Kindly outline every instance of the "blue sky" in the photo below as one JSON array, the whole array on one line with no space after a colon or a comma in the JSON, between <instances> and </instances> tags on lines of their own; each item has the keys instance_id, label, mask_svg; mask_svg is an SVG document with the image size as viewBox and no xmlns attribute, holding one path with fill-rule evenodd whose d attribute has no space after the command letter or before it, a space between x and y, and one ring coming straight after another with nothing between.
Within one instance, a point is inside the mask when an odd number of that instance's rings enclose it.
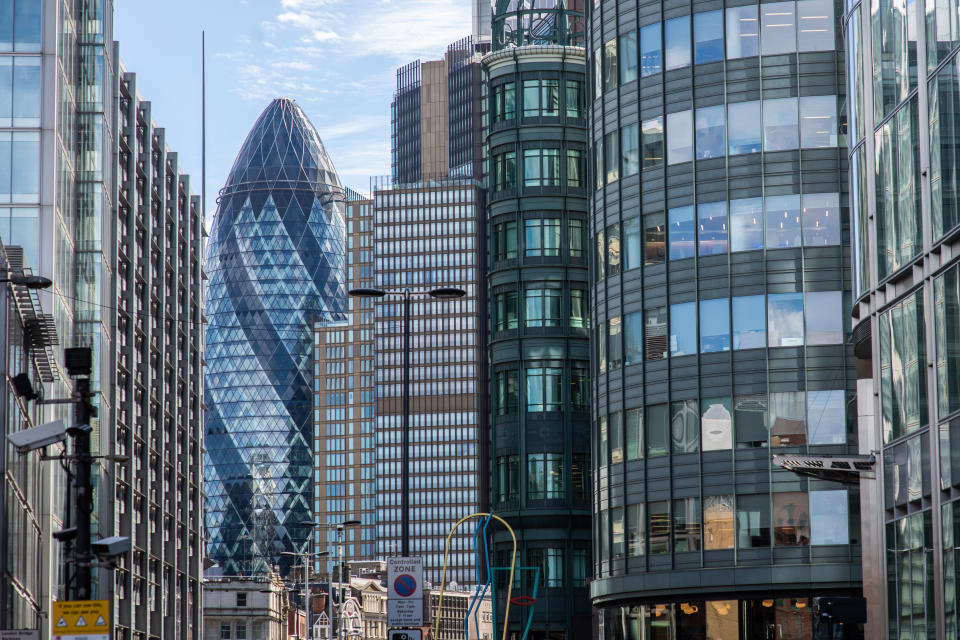
<instances>
[{"instance_id":1,"label":"blue sky","mask_svg":"<svg viewBox=\"0 0 960 640\"><path fill-rule=\"evenodd\" d=\"M120 45L120 56L127 70L137 73L137 92L152 104L154 122L166 128L168 146L179 153L181 169L191 175L194 192L200 192L200 86L200 31L206 30L207 68L207 214L215 208L216 196L250 127L273 97L294 97L316 126L345 185L366 192L370 175L386 175L390 169L390 100L395 87L395 68L416 58L440 59L448 44L470 33L471 0L115 0L114 34Z\"/></svg>"}]
</instances>

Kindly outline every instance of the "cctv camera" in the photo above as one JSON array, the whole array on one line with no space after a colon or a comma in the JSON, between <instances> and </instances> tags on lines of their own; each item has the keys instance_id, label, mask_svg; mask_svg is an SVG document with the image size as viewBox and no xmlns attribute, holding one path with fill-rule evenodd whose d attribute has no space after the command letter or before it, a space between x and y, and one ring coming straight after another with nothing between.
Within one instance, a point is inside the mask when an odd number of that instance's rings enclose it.
<instances>
[{"instance_id":1,"label":"cctv camera","mask_svg":"<svg viewBox=\"0 0 960 640\"><path fill-rule=\"evenodd\" d=\"M78 531L77 527L71 527L66 529L60 530L52 533L53 538L60 542L66 542L72 540L76 537Z\"/></svg>"},{"instance_id":2,"label":"cctv camera","mask_svg":"<svg viewBox=\"0 0 960 640\"><path fill-rule=\"evenodd\" d=\"M66 439L67 430L62 420L55 421L8 434L7 441L16 448L21 455L33 450L39 449Z\"/></svg>"},{"instance_id":3,"label":"cctv camera","mask_svg":"<svg viewBox=\"0 0 960 640\"><path fill-rule=\"evenodd\" d=\"M88 434L92 432L92 427L88 424L80 424L78 425L73 425L66 429L66 433L71 437L75 438L83 434Z\"/></svg>"},{"instance_id":4,"label":"cctv camera","mask_svg":"<svg viewBox=\"0 0 960 640\"><path fill-rule=\"evenodd\" d=\"M114 557L125 553L130 550L130 538L123 536L113 536L95 541L91 543L91 549L97 556L104 557Z\"/></svg>"}]
</instances>

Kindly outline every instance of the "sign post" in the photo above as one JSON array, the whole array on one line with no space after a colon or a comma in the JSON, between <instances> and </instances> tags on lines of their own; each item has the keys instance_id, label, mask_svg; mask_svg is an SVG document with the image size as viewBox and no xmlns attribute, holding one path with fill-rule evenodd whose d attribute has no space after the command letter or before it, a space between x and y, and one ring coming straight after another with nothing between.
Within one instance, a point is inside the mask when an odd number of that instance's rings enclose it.
<instances>
[{"instance_id":1,"label":"sign post","mask_svg":"<svg viewBox=\"0 0 960 640\"><path fill-rule=\"evenodd\" d=\"M388 601L387 606L387 626L393 629L423 627L423 560L419 557L392 557L387 560Z\"/></svg>"},{"instance_id":2,"label":"sign post","mask_svg":"<svg viewBox=\"0 0 960 640\"><path fill-rule=\"evenodd\" d=\"M82 601L57 601L53 603L51 622L51 640L110 640L110 609L108 600L84 600Z\"/></svg>"}]
</instances>

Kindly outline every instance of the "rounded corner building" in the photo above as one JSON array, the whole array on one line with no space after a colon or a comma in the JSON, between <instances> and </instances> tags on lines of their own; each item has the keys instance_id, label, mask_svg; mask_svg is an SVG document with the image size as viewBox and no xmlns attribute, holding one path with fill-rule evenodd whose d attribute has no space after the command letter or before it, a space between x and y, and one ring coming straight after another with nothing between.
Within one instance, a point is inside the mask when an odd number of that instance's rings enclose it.
<instances>
[{"instance_id":1,"label":"rounded corner building","mask_svg":"<svg viewBox=\"0 0 960 640\"><path fill-rule=\"evenodd\" d=\"M589 489L590 423L589 400L589 277L586 103L587 82L583 2L510 2L499 0L493 6L493 51L482 59L488 118L486 125L489 332L490 421L491 511L509 522L517 537L515 596L530 598L531 607L510 609L510 632L520 638L526 627L530 640L577 640L590 637L592 616L589 598L590 514ZM511 537L505 529L494 529L495 565L509 568L513 549ZM504 611L508 572L496 571L495 611Z\"/></svg>"},{"instance_id":2,"label":"rounded corner building","mask_svg":"<svg viewBox=\"0 0 960 640\"><path fill-rule=\"evenodd\" d=\"M208 273L205 399L205 482L208 555L229 575L263 574L278 564L285 575L291 562L281 551L301 552L311 540L312 528L302 523L312 520L313 356L313 322L342 320L345 312L345 228L342 210L344 190L319 135L301 108L292 99L274 99L261 115L244 142L220 196L208 243Z\"/></svg>"},{"instance_id":3,"label":"rounded corner building","mask_svg":"<svg viewBox=\"0 0 960 640\"><path fill-rule=\"evenodd\" d=\"M829 0L752 1L589 0L587 38L592 74L587 138L594 158L590 213L593 340L592 382L594 551L591 590L599 636L607 640L664 639L863 638L859 486L794 474L773 461L777 454L857 455L856 363L851 342L851 269L846 104L841 2Z\"/></svg>"}]
</instances>

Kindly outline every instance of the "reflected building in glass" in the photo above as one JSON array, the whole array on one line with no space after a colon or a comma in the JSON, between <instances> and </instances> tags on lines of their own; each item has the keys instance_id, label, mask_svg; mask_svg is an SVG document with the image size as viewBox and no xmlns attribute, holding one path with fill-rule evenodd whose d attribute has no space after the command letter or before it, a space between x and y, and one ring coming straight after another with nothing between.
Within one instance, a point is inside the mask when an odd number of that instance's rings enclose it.
<instances>
[{"instance_id":1,"label":"reflected building in glass","mask_svg":"<svg viewBox=\"0 0 960 640\"><path fill-rule=\"evenodd\" d=\"M864 594L868 603L870 637L956 638L960 632L960 502L960 272L960 173L960 80L958 4L955 0L931 0L922 5L881 0L874 2L847 2L846 15L849 115L850 215L853 229L854 277L853 333L858 375L860 451L877 453L875 478L862 480Z\"/></svg>"},{"instance_id":2,"label":"reflected building in glass","mask_svg":"<svg viewBox=\"0 0 960 640\"><path fill-rule=\"evenodd\" d=\"M592 375L594 548L591 594L602 638L761 638L777 628L777 637L823 638L823 614L833 611L833 638L862 638L859 497L856 487L801 477L772 464L775 453L856 454L855 361L850 343L850 269L845 101L840 4L828 0L722 5L595 0L587 35L592 67L587 138L593 152L590 229L594 353Z\"/></svg>"},{"instance_id":3,"label":"reflected building in glass","mask_svg":"<svg viewBox=\"0 0 960 640\"><path fill-rule=\"evenodd\" d=\"M346 294L344 281L345 229L342 207L345 192L317 133L300 107L291 99L276 99L266 108L247 137L228 177L211 230L207 268L210 279L206 308L209 321L206 345L206 455L204 460L208 554L229 575L265 574L277 563L285 573L292 562L281 551L306 552L313 528L302 523L313 520L313 324L343 320Z\"/></svg>"},{"instance_id":4,"label":"reflected building in glass","mask_svg":"<svg viewBox=\"0 0 960 640\"><path fill-rule=\"evenodd\" d=\"M511 613L510 630L518 636L529 623L529 637L539 640L571 640L591 636L591 614L588 586L590 545L589 469L590 445L589 381L590 351L588 203L586 112L587 70L585 57L582 2L519 3L495 2L493 10L494 51L483 60L487 120L486 124L488 268L486 282L489 303L490 423L491 512L509 522L517 537L515 596L536 598L520 615ZM496 567L510 567L514 541L504 528L491 525ZM496 611L505 609L508 573L494 570Z\"/></svg>"}]
</instances>

